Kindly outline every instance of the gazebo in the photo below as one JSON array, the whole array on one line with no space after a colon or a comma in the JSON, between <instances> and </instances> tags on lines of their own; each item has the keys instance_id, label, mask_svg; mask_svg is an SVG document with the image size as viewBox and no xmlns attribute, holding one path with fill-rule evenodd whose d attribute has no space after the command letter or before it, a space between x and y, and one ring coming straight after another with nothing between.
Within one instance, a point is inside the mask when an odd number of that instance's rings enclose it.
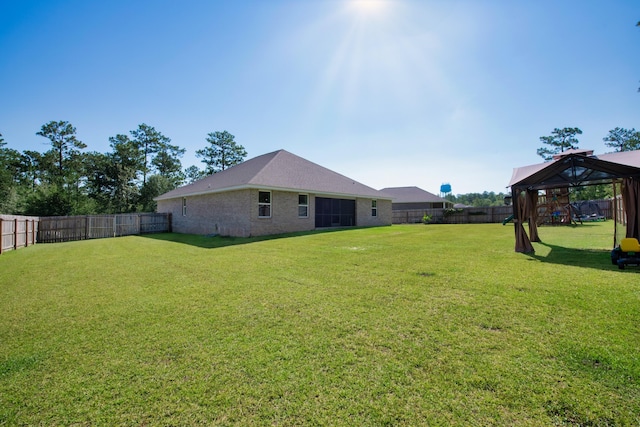
<instances>
[{"instance_id":1,"label":"gazebo","mask_svg":"<svg viewBox=\"0 0 640 427\"><path fill-rule=\"evenodd\" d=\"M516 252L533 253L534 249L531 242L540 242L537 229L538 195L540 190L565 189L581 186L612 183L614 190L614 197L619 187L626 218L626 237L640 238L640 150L610 153L596 156L591 150L568 150L553 157L552 161L523 167L515 168L509 185L512 194ZM529 233L528 236L523 225L528 222ZM616 245L616 238L614 232L614 248Z\"/></svg>"}]
</instances>

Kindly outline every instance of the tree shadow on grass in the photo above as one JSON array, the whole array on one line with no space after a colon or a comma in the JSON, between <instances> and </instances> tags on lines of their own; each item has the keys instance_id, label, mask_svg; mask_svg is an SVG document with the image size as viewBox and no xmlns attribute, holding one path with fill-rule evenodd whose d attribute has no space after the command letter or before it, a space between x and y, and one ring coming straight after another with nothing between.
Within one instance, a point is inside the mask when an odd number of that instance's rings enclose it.
<instances>
[{"instance_id":1,"label":"tree shadow on grass","mask_svg":"<svg viewBox=\"0 0 640 427\"><path fill-rule=\"evenodd\" d=\"M609 250L589 249L582 249L559 246L541 242L536 243L550 249L549 253L545 255L539 255L534 253L526 255L532 260L548 263L578 267L589 268L608 271L613 270L619 271L618 266L611 263L611 253ZM628 268L630 269L620 270L622 272L640 272L640 268Z\"/></svg>"},{"instance_id":2,"label":"tree shadow on grass","mask_svg":"<svg viewBox=\"0 0 640 427\"><path fill-rule=\"evenodd\" d=\"M202 235L171 233L162 233L142 234L141 237L195 246L202 248L210 249L247 244L263 241L273 240L318 234L322 234L340 231L359 229L364 227L351 227L347 228L332 228L317 230L252 237L225 237L217 235Z\"/></svg>"}]
</instances>

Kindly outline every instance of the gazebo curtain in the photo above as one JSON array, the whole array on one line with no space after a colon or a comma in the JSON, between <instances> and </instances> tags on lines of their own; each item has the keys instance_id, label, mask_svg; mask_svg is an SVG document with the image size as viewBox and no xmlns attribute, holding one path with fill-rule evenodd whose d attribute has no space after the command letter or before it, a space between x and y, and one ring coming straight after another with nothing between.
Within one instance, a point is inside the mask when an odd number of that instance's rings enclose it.
<instances>
[{"instance_id":1,"label":"gazebo curtain","mask_svg":"<svg viewBox=\"0 0 640 427\"><path fill-rule=\"evenodd\" d=\"M632 178L626 178L623 180L622 197L627 219L627 226L626 237L633 237L640 240L640 180Z\"/></svg>"},{"instance_id":2,"label":"gazebo curtain","mask_svg":"<svg viewBox=\"0 0 640 427\"><path fill-rule=\"evenodd\" d=\"M514 223L516 243L515 248L516 252L530 253L534 252L534 249L529 238L526 233L523 224L526 218L530 217L527 209L531 202L527 203L528 195L524 194L526 190L514 189L512 187L512 200L514 204Z\"/></svg>"}]
</instances>

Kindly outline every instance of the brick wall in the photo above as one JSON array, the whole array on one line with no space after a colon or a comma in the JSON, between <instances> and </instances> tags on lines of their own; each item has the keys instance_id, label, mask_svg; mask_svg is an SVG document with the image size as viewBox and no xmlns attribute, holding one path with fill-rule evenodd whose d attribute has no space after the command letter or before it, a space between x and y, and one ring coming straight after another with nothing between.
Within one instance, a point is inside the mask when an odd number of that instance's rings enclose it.
<instances>
[{"instance_id":1,"label":"brick wall","mask_svg":"<svg viewBox=\"0 0 640 427\"><path fill-rule=\"evenodd\" d=\"M214 194L187 197L186 216L182 211L182 198L158 201L158 212L171 212L173 232L204 235L213 234L242 237L255 236L315 230L315 194L308 192L308 216L304 218L298 217L298 195L304 193L271 190L271 218L262 218L258 217L258 193L267 190L248 189ZM356 199L356 226L370 226L391 225L392 219L391 200L377 200L377 217L371 216L371 199Z\"/></svg>"},{"instance_id":2,"label":"brick wall","mask_svg":"<svg viewBox=\"0 0 640 427\"><path fill-rule=\"evenodd\" d=\"M302 231L309 231L315 229L315 221L314 217L315 207L315 197L310 193L308 199L309 204L308 209L308 216L305 218L298 217L298 198L299 194L309 194L295 192L271 191L271 218L258 218L258 196L259 190L251 190L251 195L252 203L250 208L251 234L255 236Z\"/></svg>"},{"instance_id":3,"label":"brick wall","mask_svg":"<svg viewBox=\"0 0 640 427\"><path fill-rule=\"evenodd\" d=\"M371 213L372 211L372 199L362 199L360 198L356 200L356 226L374 226L391 225L392 221L392 204L390 200L377 200L377 216L373 217Z\"/></svg>"},{"instance_id":4,"label":"brick wall","mask_svg":"<svg viewBox=\"0 0 640 427\"><path fill-rule=\"evenodd\" d=\"M240 190L221 193L186 197L186 215L183 215L182 206L182 198L158 201L158 212L171 212L173 220L172 225L173 231L179 233L204 235L215 234L226 236L249 236L251 232L251 226L248 215L251 203L251 190Z\"/></svg>"}]
</instances>

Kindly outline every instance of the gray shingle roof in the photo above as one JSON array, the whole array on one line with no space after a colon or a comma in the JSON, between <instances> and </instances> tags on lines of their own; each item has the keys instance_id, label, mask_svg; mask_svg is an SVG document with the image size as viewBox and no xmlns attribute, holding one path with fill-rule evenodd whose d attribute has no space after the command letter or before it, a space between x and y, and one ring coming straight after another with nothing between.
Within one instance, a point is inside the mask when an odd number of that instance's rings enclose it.
<instances>
[{"instance_id":1,"label":"gray shingle roof","mask_svg":"<svg viewBox=\"0 0 640 427\"><path fill-rule=\"evenodd\" d=\"M447 200L415 186L409 187L390 187L381 189L380 191L387 194L392 197L394 203L422 203L427 202L431 203L438 202L448 202Z\"/></svg>"},{"instance_id":2,"label":"gray shingle roof","mask_svg":"<svg viewBox=\"0 0 640 427\"><path fill-rule=\"evenodd\" d=\"M284 150L279 150L256 157L187 185L180 187L155 198L155 200L161 200L250 188L258 188L295 191L349 197L361 197L381 199L392 199L388 195Z\"/></svg>"}]
</instances>

